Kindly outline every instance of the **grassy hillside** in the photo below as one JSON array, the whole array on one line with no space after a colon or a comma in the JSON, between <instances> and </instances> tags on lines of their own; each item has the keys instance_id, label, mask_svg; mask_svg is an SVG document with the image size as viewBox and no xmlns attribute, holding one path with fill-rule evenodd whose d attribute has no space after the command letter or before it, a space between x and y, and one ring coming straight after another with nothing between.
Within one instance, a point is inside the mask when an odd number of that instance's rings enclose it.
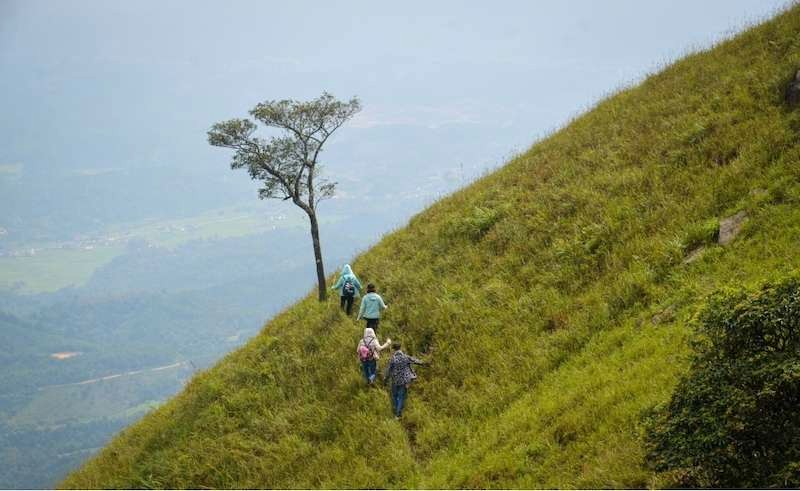
<instances>
[{"instance_id":1,"label":"grassy hillside","mask_svg":"<svg viewBox=\"0 0 800 491\"><path fill-rule=\"evenodd\" d=\"M800 259L800 113L782 105L783 88L800 64L800 8L795 8L704 53L692 55L630 89L621 91L494 173L429 208L353 262L360 279L375 282L390 306L379 334L402 340L411 352L432 361L420 374L402 421L392 419L386 390L364 388L353 350L363 327L339 312L336 298L322 305L310 297L275 317L254 340L193 380L181 394L117 437L108 447L61 483L66 487L278 487L642 487L661 483L643 464L641 414L668 399L679 375L686 371L692 318L708 294L721 286L751 282L796 268ZM726 247L715 242L720 220L742 210L748 217L740 234Z\"/></svg>"}]
</instances>

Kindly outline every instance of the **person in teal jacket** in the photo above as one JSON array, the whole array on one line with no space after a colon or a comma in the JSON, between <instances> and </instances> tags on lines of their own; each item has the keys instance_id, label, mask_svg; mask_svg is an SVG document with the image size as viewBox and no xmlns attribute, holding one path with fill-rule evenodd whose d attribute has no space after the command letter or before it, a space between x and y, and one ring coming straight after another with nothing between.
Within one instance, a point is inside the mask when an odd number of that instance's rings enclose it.
<instances>
[{"instance_id":1,"label":"person in teal jacket","mask_svg":"<svg viewBox=\"0 0 800 491\"><path fill-rule=\"evenodd\" d=\"M381 312L387 308L388 308L381 297L376 293L374 284L371 283L367 285L367 293L362 299L360 305L360 309L357 320L362 318L366 320L366 327L377 330L380 318Z\"/></svg>"},{"instance_id":2,"label":"person in teal jacket","mask_svg":"<svg viewBox=\"0 0 800 491\"><path fill-rule=\"evenodd\" d=\"M360 291L362 287L360 282L352 270L349 264L345 264L341 271L337 282L333 285L332 289L338 291L340 296L340 305L343 310L345 310L348 316L352 314L352 308L355 297L360 296Z\"/></svg>"}]
</instances>

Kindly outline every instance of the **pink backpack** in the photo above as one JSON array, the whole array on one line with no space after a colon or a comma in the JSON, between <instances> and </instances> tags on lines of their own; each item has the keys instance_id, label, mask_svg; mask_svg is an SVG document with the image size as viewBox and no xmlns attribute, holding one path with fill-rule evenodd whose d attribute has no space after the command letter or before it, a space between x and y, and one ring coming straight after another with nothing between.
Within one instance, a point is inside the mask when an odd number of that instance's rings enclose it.
<instances>
[{"instance_id":1,"label":"pink backpack","mask_svg":"<svg viewBox=\"0 0 800 491\"><path fill-rule=\"evenodd\" d=\"M357 352L359 360L363 362L372 360L374 356L373 351L368 345L367 341L364 339L364 343L359 345Z\"/></svg>"}]
</instances>

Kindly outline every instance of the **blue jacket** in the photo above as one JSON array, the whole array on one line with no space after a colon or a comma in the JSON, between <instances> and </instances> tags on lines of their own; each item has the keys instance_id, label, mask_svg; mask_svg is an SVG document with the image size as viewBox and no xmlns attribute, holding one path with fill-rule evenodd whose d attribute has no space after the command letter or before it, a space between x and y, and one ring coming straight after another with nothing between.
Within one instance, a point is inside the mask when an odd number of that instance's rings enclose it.
<instances>
[{"instance_id":1,"label":"blue jacket","mask_svg":"<svg viewBox=\"0 0 800 491\"><path fill-rule=\"evenodd\" d=\"M355 288L355 295L356 297L360 296L360 291L362 287L360 282L356 276L353 272L349 264L345 264L336 283L333 285L332 289L337 290L340 296L342 296L342 290L345 283L348 279L354 284Z\"/></svg>"},{"instance_id":2,"label":"blue jacket","mask_svg":"<svg viewBox=\"0 0 800 491\"><path fill-rule=\"evenodd\" d=\"M387 308L382 298L376 292L372 292L366 294L361 300L358 319L364 318L367 319L379 319L380 317L381 311Z\"/></svg>"}]
</instances>

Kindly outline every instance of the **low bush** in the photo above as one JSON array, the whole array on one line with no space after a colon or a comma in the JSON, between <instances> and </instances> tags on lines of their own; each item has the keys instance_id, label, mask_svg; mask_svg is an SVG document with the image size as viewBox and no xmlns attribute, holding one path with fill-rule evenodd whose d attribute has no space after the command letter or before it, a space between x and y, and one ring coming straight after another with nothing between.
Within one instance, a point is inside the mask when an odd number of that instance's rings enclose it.
<instances>
[{"instance_id":1,"label":"low bush","mask_svg":"<svg viewBox=\"0 0 800 491\"><path fill-rule=\"evenodd\" d=\"M700 338L695 342L696 352L690 373L680 382L671 400L650 419L647 439L649 447L648 462L654 470L666 473L666 481L673 486L725 488L800 487L800 328L800 274L795 273L778 282L766 284L754 292L744 290L726 291L713 295L700 317Z\"/></svg>"}]
</instances>

